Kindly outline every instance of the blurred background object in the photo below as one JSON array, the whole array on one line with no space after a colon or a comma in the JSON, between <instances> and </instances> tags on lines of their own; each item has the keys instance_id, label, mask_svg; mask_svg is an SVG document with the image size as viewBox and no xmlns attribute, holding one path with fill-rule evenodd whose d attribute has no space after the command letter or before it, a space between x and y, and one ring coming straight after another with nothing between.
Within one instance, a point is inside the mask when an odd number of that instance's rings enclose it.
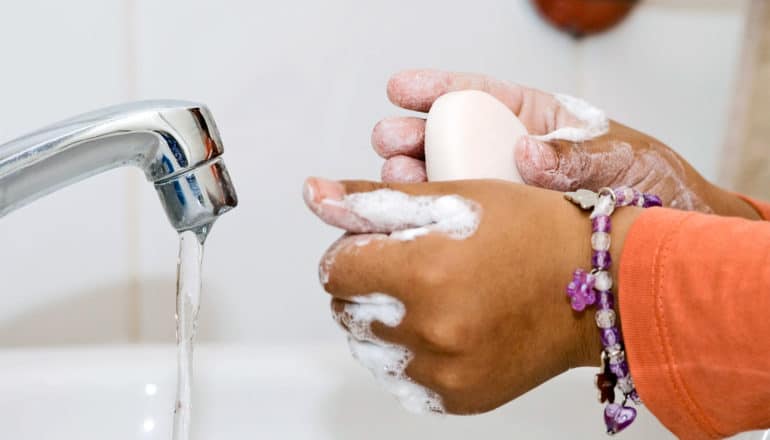
<instances>
[{"instance_id":1,"label":"blurred background object","mask_svg":"<svg viewBox=\"0 0 770 440\"><path fill-rule=\"evenodd\" d=\"M580 37L605 31L621 22L638 2L638 0L532 0L542 15L556 27L576 37Z\"/></svg>"},{"instance_id":2,"label":"blurred background object","mask_svg":"<svg viewBox=\"0 0 770 440\"><path fill-rule=\"evenodd\" d=\"M721 176L723 183L736 190L749 195L766 199L770 199L770 3L765 0L753 0L748 14L741 62L737 76L737 85L730 118L731 122L724 154L725 160Z\"/></svg>"}]
</instances>

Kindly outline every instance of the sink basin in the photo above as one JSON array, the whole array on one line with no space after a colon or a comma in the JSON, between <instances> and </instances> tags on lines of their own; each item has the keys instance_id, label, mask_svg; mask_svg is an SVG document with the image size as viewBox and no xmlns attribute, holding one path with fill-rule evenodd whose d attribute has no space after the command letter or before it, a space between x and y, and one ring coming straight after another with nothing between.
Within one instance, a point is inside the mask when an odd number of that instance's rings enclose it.
<instances>
[{"instance_id":1,"label":"sink basin","mask_svg":"<svg viewBox=\"0 0 770 440\"><path fill-rule=\"evenodd\" d=\"M343 341L333 345L254 347L203 345L196 350L193 420L193 439L243 439L390 440L440 438L448 440L474 438L490 440L571 438L576 439L603 438L601 412L592 387L593 369L582 369L563 375L496 411L474 417L438 416L414 416L403 411L394 399L380 390L368 372L353 361ZM79 440L170 439L175 387L175 348L170 345L129 345L80 348L13 349L0 351L0 409L2 438ZM622 435L624 439L674 438L646 411L642 410L639 421Z\"/></svg>"},{"instance_id":2,"label":"sink basin","mask_svg":"<svg viewBox=\"0 0 770 440\"><path fill-rule=\"evenodd\" d=\"M601 408L596 401L591 381L593 369L580 370L563 375L510 404L491 413L473 417L439 416L417 416L404 412L396 401L379 389L370 374L351 359L344 342L328 346L234 347L204 344L196 350L193 419L193 439L242 439L247 438L335 440L356 439L386 440L437 438L449 439L576 438L599 438L602 434ZM0 407L2 438L79 440L170 439L176 377L175 347L169 345L129 345L82 348L14 349L0 351ZM652 416L643 411L640 421L623 437L629 439L672 438Z\"/></svg>"}]
</instances>

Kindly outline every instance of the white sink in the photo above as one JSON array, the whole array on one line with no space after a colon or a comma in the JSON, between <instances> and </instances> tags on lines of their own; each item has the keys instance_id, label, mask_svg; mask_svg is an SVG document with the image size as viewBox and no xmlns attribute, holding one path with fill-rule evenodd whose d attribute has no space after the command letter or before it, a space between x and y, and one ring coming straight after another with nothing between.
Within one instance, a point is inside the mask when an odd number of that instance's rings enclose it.
<instances>
[{"instance_id":1,"label":"white sink","mask_svg":"<svg viewBox=\"0 0 770 440\"><path fill-rule=\"evenodd\" d=\"M329 440L476 439L603 439L601 410L592 384L593 368L565 374L499 410L481 416L461 417L414 416L403 411L393 399L381 391L368 373L350 358L343 341L333 346L242 347L202 346L196 352L193 427L193 439L297 439ZM131 439L170 439L175 381L175 352L172 346L135 345L63 349L17 349L0 351L0 436L10 439L110 440ZM647 412L642 410L638 422L620 437L629 439L674 438Z\"/></svg>"}]
</instances>

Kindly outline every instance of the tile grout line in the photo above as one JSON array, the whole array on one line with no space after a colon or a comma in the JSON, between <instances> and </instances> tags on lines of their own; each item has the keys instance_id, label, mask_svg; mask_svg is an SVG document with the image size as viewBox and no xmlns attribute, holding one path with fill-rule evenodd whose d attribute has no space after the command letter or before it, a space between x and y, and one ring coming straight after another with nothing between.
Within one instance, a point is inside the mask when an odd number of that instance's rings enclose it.
<instances>
[{"instance_id":1,"label":"tile grout line","mask_svg":"<svg viewBox=\"0 0 770 440\"><path fill-rule=\"evenodd\" d=\"M127 249L128 290L127 295L128 306L126 308L128 327L128 336L129 342L139 342L141 335L141 321L142 307L140 281L139 275L140 269L140 239L141 232L139 222L139 194L137 189L135 173L128 171L126 175L126 204L126 222L127 228L125 236L128 240ZM137 100L136 46L135 42L136 34L136 0L123 0L123 9L125 73L125 99L130 100Z\"/></svg>"}]
</instances>

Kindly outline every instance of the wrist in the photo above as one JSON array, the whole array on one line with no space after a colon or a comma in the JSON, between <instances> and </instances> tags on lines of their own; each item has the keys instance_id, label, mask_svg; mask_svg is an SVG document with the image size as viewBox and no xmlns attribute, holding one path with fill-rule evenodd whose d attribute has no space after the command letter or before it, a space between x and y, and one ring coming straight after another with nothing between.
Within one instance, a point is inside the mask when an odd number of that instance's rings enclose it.
<instances>
[{"instance_id":1,"label":"wrist","mask_svg":"<svg viewBox=\"0 0 770 440\"><path fill-rule=\"evenodd\" d=\"M705 192L708 205L712 208L715 214L722 216L740 217L751 220L762 220L761 216L753 206L735 194L725 190L717 186L707 182L706 190Z\"/></svg>"},{"instance_id":2,"label":"wrist","mask_svg":"<svg viewBox=\"0 0 770 440\"><path fill-rule=\"evenodd\" d=\"M616 210L612 217L612 224L610 252L612 263L610 267L610 272L613 282L613 290L615 298L615 311L618 328L622 331L622 318L619 312L620 288L621 290L619 275L623 249L626 237L631 229L633 224L642 212L643 208L631 207L624 207ZM578 323L580 336L577 342L576 356L573 362L577 366L600 366L600 355L603 349L599 330L596 324L594 312L572 313ZM581 223L575 227L586 231L585 236L579 237L582 243L578 244L580 259L567 273L564 277L569 277L569 273L578 267L590 267L591 255L590 237L591 233L591 222L586 214L580 214ZM565 278L564 284L569 278Z\"/></svg>"},{"instance_id":3,"label":"wrist","mask_svg":"<svg viewBox=\"0 0 770 440\"><path fill-rule=\"evenodd\" d=\"M636 418L637 410L626 403L641 404L626 357L618 308L618 293L620 289L618 275L626 239L633 224L641 214L641 208L661 206L661 200L657 195L644 193L628 187L602 188L596 192L580 189L565 194L565 198L582 209L591 211L591 255L590 272L581 265L573 272L573 276L566 289L571 309L581 315L582 337L576 344L584 349L575 351L585 357L573 359L577 365L603 365L596 377L596 385L600 393L600 402L606 404L603 415L608 434L615 434L627 428ZM586 311L594 311L595 324L598 328L599 338L592 322L585 319Z\"/></svg>"}]
</instances>

